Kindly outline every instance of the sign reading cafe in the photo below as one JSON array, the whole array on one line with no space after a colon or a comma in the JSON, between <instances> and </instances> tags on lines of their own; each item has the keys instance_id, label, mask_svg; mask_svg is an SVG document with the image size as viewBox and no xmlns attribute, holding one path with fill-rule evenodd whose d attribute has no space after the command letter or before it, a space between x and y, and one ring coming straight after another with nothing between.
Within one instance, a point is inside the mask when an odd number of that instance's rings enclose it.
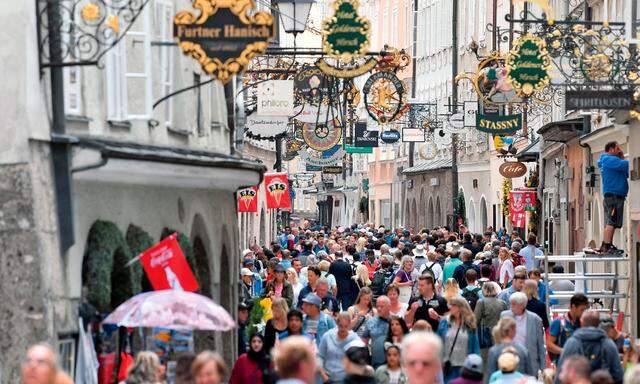
<instances>
[{"instance_id":1,"label":"sign reading cafe","mask_svg":"<svg viewBox=\"0 0 640 384\"><path fill-rule=\"evenodd\" d=\"M225 83L233 76L244 71L252 58L265 52L269 44L269 40L275 36L275 25L273 16L266 12L253 12L255 5L252 0L194 0L192 6L200 11L199 14L187 11L178 12L174 19L174 35L183 53L197 60L207 74L214 76L219 80Z\"/></svg>"}]
</instances>

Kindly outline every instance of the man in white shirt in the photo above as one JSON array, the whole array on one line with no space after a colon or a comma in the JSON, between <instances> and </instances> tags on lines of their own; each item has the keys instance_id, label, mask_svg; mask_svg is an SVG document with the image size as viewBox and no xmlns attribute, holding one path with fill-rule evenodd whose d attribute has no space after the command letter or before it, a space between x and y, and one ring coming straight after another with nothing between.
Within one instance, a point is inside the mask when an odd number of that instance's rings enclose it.
<instances>
[{"instance_id":1,"label":"man in white shirt","mask_svg":"<svg viewBox=\"0 0 640 384\"><path fill-rule=\"evenodd\" d=\"M537 247L537 239L536 234L530 233L527 240L527 246L523 248L519 251L519 255L525 259L525 266L528 272L535 268L538 268L540 264L540 261L535 259L536 256L543 256L544 252Z\"/></svg>"}]
</instances>

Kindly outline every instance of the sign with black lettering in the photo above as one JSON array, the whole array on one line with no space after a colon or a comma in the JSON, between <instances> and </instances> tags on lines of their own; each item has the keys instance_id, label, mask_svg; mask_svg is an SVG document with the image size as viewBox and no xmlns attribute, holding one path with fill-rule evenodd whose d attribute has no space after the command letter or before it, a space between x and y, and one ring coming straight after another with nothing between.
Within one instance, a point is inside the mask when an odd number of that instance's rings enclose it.
<instances>
[{"instance_id":1,"label":"sign with black lettering","mask_svg":"<svg viewBox=\"0 0 640 384\"><path fill-rule=\"evenodd\" d=\"M566 92L565 103L567 110L586 110L590 109L621 110L633 109L635 105L633 94L635 93L630 90L598 91L584 90L579 91L569 90Z\"/></svg>"},{"instance_id":2,"label":"sign with black lettering","mask_svg":"<svg viewBox=\"0 0 640 384\"><path fill-rule=\"evenodd\" d=\"M322 172L325 174L342 174L343 172L343 167L341 166L326 166L322 168Z\"/></svg>"},{"instance_id":3,"label":"sign with black lettering","mask_svg":"<svg viewBox=\"0 0 640 384\"><path fill-rule=\"evenodd\" d=\"M355 123L355 128L354 147L378 147L379 135L378 131L368 131L366 123Z\"/></svg>"},{"instance_id":4,"label":"sign with black lettering","mask_svg":"<svg viewBox=\"0 0 640 384\"><path fill-rule=\"evenodd\" d=\"M255 13L255 4L250 0L210 0L206 1L194 1L193 6L199 13L184 11L177 13L174 19L174 37L178 40L178 44L184 54L190 56L199 62L204 72L215 77L225 83L233 76L244 71L252 58L265 52L275 34L275 28L274 17L269 13L260 11Z\"/></svg>"}]
</instances>

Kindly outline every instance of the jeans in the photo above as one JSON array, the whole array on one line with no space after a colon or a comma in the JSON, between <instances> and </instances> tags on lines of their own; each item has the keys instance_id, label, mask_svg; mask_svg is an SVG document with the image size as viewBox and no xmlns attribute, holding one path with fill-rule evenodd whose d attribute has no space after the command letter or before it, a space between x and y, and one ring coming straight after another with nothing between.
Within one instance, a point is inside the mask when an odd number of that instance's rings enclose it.
<instances>
[{"instance_id":1,"label":"jeans","mask_svg":"<svg viewBox=\"0 0 640 384\"><path fill-rule=\"evenodd\" d=\"M342 311L346 311L352 304L352 299L353 301L352 294L349 292L338 292L338 294L336 298L338 302L340 305Z\"/></svg>"}]
</instances>

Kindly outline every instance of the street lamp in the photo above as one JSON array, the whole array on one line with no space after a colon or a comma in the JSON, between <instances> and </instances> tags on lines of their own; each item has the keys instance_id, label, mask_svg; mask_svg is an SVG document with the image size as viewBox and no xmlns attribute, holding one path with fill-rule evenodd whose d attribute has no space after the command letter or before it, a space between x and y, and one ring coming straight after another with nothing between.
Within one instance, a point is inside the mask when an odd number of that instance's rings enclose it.
<instances>
[{"instance_id":1,"label":"street lamp","mask_svg":"<svg viewBox=\"0 0 640 384\"><path fill-rule=\"evenodd\" d=\"M294 39L297 34L305 31L306 26L312 5L315 3L315 0L276 0L275 3L277 5L283 27L286 33L291 33L294 35Z\"/></svg>"}]
</instances>

